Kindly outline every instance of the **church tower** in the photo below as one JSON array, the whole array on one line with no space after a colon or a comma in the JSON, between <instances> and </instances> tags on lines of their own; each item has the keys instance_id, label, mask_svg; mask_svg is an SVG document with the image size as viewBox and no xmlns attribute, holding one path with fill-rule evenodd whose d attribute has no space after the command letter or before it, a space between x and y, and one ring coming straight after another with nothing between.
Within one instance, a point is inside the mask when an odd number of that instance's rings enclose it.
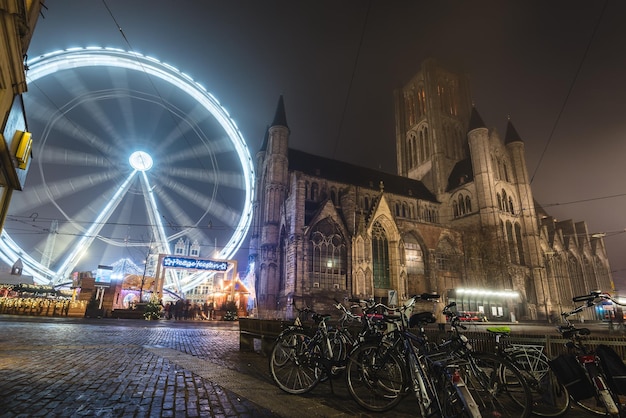
<instances>
[{"instance_id":1,"label":"church tower","mask_svg":"<svg viewBox=\"0 0 626 418\"><path fill-rule=\"evenodd\" d=\"M394 92L396 121L396 144L398 175L421 181L432 192L437 196L445 192L449 174L456 163L467 157L467 140L466 136L471 109L471 99L468 77L445 70L433 59L428 59L423 63L420 71L402 88Z\"/></svg>"},{"instance_id":2,"label":"church tower","mask_svg":"<svg viewBox=\"0 0 626 418\"><path fill-rule=\"evenodd\" d=\"M272 125L268 129L265 143L257 158L257 175L261 176L259 180L260 187L256 205L261 210L255 211L262 217L255 220L255 230L252 237L255 243L251 250L257 253L250 255L255 258L255 266L257 302L260 310L268 311L277 310L280 279L279 262L279 234L281 211L286 196L288 181L288 141L290 132L286 118L283 97L280 96Z\"/></svg>"}]
</instances>

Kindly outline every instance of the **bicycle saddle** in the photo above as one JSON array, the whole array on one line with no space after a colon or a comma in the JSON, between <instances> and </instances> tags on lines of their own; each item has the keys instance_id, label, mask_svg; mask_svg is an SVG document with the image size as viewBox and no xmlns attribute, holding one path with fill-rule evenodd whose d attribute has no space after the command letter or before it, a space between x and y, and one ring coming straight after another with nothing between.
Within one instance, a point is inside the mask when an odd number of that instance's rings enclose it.
<instances>
[{"instance_id":1,"label":"bicycle saddle","mask_svg":"<svg viewBox=\"0 0 626 418\"><path fill-rule=\"evenodd\" d=\"M409 326L411 328L420 326L424 324L431 323L435 323L436 319L432 312L422 312L411 315L409 319Z\"/></svg>"}]
</instances>

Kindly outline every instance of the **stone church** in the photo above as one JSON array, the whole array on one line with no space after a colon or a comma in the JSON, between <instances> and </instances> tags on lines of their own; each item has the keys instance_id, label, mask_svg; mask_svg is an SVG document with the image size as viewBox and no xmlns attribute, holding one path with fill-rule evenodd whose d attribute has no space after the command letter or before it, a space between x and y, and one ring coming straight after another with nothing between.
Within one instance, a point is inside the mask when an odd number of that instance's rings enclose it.
<instances>
[{"instance_id":1,"label":"stone church","mask_svg":"<svg viewBox=\"0 0 626 418\"><path fill-rule=\"evenodd\" d=\"M486 126L472 102L468 77L445 68L430 58L406 85L394 92L396 129L397 171L396 175L309 154L289 147L290 132L282 96L256 159L256 196L250 246L250 261L254 263L259 317L293 316L291 304L304 304L329 313L333 298L357 297L398 304L411 295L423 292L439 292L443 302L456 301L459 310L490 320L544 320L572 305L571 297L593 289L612 290L612 280L603 238L590 235L584 221L556 221L533 200L525 158L524 142L509 119L504 137ZM599 312L589 312L590 319Z\"/></svg>"}]
</instances>

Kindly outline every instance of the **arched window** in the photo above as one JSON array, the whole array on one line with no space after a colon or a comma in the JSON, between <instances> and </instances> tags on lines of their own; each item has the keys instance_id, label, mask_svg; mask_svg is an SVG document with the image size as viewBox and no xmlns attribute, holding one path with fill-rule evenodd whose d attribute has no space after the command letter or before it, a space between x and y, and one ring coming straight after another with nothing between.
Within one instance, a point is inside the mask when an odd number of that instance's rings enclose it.
<instances>
[{"instance_id":1,"label":"arched window","mask_svg":"<svg viewBox=\"0 0 626 418\"><path fill-rule=\"evenodd\" d=\"M508 246L510 257L511 264L512 263L518 264L517 247L513 232L513 228L511 222L506 221L506 230Z\"/></svg>"},{"instance_id":2,"label":"arched window","mask_svg":"<svg viewBox=\"0 0 626 418\"><path fill-rule=\"evenodd\" d=\"M311 200L316 201L318 197L319 191L319 186L317 183L313 183L311 187Z\"/></svg>"},{"instance_id":3,"label":"arched window","mask_svg":"<svg viewBox=\"0 0 626 418\"><path fill-rule=\"evenodd\" d=\"M332 289L346 289L346 278L347 250L344 238L336 224L328 218L317 223L311 233L309 245L309 271L312 275L312 281L318 284L319 288Z\"/></svg>"},{"instance_id":4,"label":"arched window","mask_svg":"<svg viewBox=\"0 0 626 418\"><path fill-rule=\"evenodd\" d=\"M389 243L384 229L378 221L373 225L372 234L372 240L373 274L374 288L383 289L387 289L391 287L390 274L389 249Z\"/></svg>"},{"instance_id":5,"label":"arched window","mask_svg":"<svg viewBox=\"0 0 626 418\"><path fill-rule=\"evenodd\" d=\"M406 266L407 274L410 276L420 274L424 274L425 268L423 252L421 247L415 238L411 234L407 234L404 238L405 266Z\"/></svg>"},{"instance_id":6,"label":"arched window","mask_svg":"<svg viewBox=\"0 0 626 418\"><path fill-rule=\"evenodd\" d=\"M514 209L513 200L511 196L509 196L508 203L509 212L512 214L516 213L514 211Z\"/></svg>"},{"instance_id":7,"label":"arched window","mask_svg":"<svg viewBox=\"0 0 626 418\"><path fill-rule=\"evenodd\" d=\"M498 207L501 211L503 207L502 202L502 198L500 193L497 193L497 199Z\"/></svg>"},{"instance_id":8,"label":"arched window","mask_svg":"<svg viewBox=\"0 0 626 418\"><path fill-rule=\"evenodd\" d=\"M330 196L331 200L335 206L338 206L338 202L337 193L336 189L333 187L331 187L330 192Z\"/></svg>"},{"instance_id":9,"label":"arched window","mask_svg":"<svg viewBox=\"0 0 626 418\"><path fill-rule=\"evenodd\" d=\"M470 196L469 195L465 197L465 205L467 213L471 213L472 212L472 208Z\"/></svg>"},{"instance_id":10,"label":"arched window","mask_svg":"<svg viewBox=\"0 0 626 418\"><path fill-rule=\"evenodd\" d=\"M568 272L573 291L575 295L579 295L588 294L589 290L585 284L581 266L578 260L574 256L570 254L568 258L567 264Z\"/></svg>"},{"instance_id":11,"label":"arched window","mask_svg":"<svg viewBox=\"0 0 626 418\"><path fill-rule=\"evenodd\" d=\"M454 250L451 244L446 240L440 242L436 250L435 255L435 260L438 271L457 271L458 268L457 263L457 258Z\"/></svg>"},{"instance_id":12,"label":"arched window","mask_svg":"<svg viewBox=\"0 0 626 418\"><path fill-rule=\"evenodd\" d=\"M523 243L522 238L521 228L519 223L515 223L515 230L517 245L519 260L519 264L521 265L525 265L525 260Z\"/></svg>"}]
</instances>

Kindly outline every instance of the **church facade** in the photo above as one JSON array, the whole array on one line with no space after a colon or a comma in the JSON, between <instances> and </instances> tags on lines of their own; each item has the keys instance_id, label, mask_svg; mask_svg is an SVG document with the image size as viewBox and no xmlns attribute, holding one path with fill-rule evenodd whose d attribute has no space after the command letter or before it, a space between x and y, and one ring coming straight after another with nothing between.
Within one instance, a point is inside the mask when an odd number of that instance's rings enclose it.
<instances>
[{"instance_id":1,"label":"church facade","mask_svg":"<svg viewBox=\"0 0 626 418\"><path fill-rule=\"evenodd\" d=\"M394 92L396 124L397 175L308 154L289 147L290 132L282 96L261 148L256 157L256 197L250 245L250 261L254 263L258 311L261 318L290 316L293 302L328 311L331 301L348 297L372 298L389 303L399 303L411 295L424 292L439 292L443 302L456 301L459 310L491 320L544 320L572 304L571 298L593 289L612 290L612 280L603 238L590 235L584 221L556 221L534 201L526 165L524 143L509 119L503 139L495 130L488 129L472 104L468 77L445 69L430 58L406 85Z\"/></svg>"}]
</instances>

